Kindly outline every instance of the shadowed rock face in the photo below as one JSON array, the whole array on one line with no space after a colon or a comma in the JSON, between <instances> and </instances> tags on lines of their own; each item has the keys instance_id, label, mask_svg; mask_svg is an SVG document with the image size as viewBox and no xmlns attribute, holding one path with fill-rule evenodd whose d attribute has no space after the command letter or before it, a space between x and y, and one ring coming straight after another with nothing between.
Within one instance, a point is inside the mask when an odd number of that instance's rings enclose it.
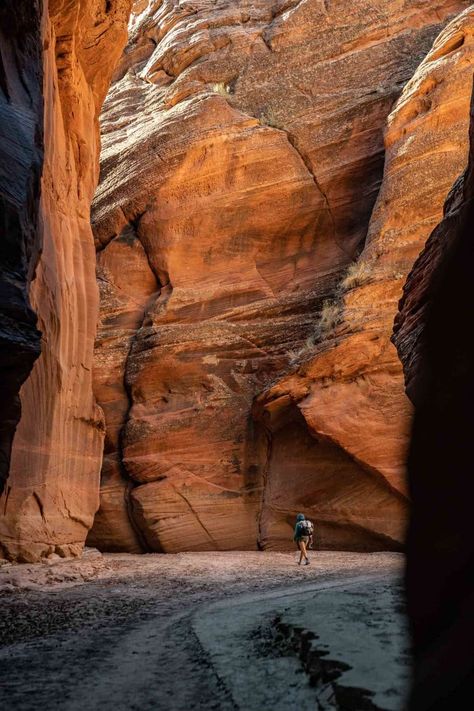
<instances>
[{"instance_id":1,"label":"shadowed rock face","mask_svg":"<svg viewBox=\"0 0 474 711\"><path fill-rule=\"evenodd\" d=\"M126 26L131 2L127 0L82 0L78 2L50 0L40 36L37 29L33 44L39 67L43 66L43 77L36 75L33 97L42 91L44 98L45 149L40 210L43 245L29 297L43 335L41 353L21 392L22 417L15 436L8 481L1 503L0 540L7 555L22 560L33 560L54 550L62 555L76 554L80 551L98 505L98 482L103 446L103 420L92 393L91 379L93 346L98 306L98 296L95 278L95 254L90 224L90 204L98 178L99 137L97 118L112 72L126 40ZM25 320L29 317L31 341L35 339L34 318L25 311ZM34 207L34 184L25 210ZM23 39L11 41L22 49Z\"/></svg>"},{"instance_id":2,"label":"shadowed rock face","mask_svg":"<svg viewBox=\"0 0 474 711\"><path fill-rule=\"evenodd\" d=\"M474 534L472 507L474 496L472 433L474 429L473 403L474 393L473 361L474 357L473 339L465 328L465 318L474 308L472 282L474 211L474 105L471 109L471 146L468 170L455 184L446 202L443 219L433 232L407 280L395 325L394 340L403 363L408 393L416 408L408 464L412 513L408 539L407 590L415 653L415 677L410 709L420 711L462 707L474 681L472 656L474 588L473 584Z\"/></svg>"},{"instance_id":3,"label":"shadowed rock face","mask_svg":"<svg viewBox=\"0 0 474 711\"><path fill-rule=\"evenodd\" d=\"M402 465L409 422L394 425L408 409L399 366L389 335L402 280L422 246L440 212L448 187L464 164L467 96L462 89L456 111L446 111L451 80L471 64L468 49L447 50L423 72L450 76L431 88L432 108L415 111L428 91L418 75L389 122L387 167L381 197L371 225L365 260L378 249L385 254L369 287L339 298L337 319L347 325L324 335L321 308L361 249L383 172L383 129L394 102L444 23L466 2L360 3L308 1L252 2L166 2L136 3L127 47L104 108L102 178L92 210L102 302L95 360L95 393L106 414L107 432L101 504L89 541L104 548L165 550L287 546L293 515L303 506L321 525L321 545L365 548L400 546L406 509ZM441 123L441 142L456 136L451 152L436 143L435 176L427 191L428 213L417 208L407 164L426 167L434 121ZM401 239L387 240L389 216L383 204L398 199ZM299 361L317 353L311 363L283 380ZM416 222L416 237L409 230L407 222ZM397 251L391 263L390 250L397 241ZM252 411L254 397L264 391Z\"/></svg>"},{"instance_id":4,"label":"shadowed rock face","mask_svg":"<svg viewBox=\"0 0 474 711\"><path fill-rule=\"evenodd\" d=\"M28 291L40 248L38 224L40 177L42 162L43 125L41 35L41 2L20 1L3 3L0 9L0 493L8 475L12 440L20 415L19 389L31 370L33 363L40 351L40 334L36 327L36 317L30 306Z\"/></svg>"}]
</instances>

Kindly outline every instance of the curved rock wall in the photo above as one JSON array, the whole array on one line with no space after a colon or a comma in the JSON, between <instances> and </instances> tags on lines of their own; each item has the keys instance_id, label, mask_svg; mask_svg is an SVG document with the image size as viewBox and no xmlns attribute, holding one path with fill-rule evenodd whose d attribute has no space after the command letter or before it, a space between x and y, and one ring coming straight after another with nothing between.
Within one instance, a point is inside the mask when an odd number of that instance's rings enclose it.
<instances>
[{"instance_id":1,"label":"curved rock wall","mask_svg":"<svg viewBox=\"0 0 474 711\"><path fill-rule=\"evenodd\" d=\"M474 10L468 9L449 24L440 35L406 87L388 119L385 137L386 155L383 181L371 219L365 247L360 257L348 270L331 302L326 303L320 317L314 353L300 352L304 363L295 373L279 382L259 398L257 412L270 429L278 431L280 421L289 408L298 408L310 433L317 439L336 447L369 476L359 501L336 468L323 460L318 466L321 479L330 474L332 479L313 494L313 483L295 484L288 473L276 473L281 485L268 487L262 514L263 537L283 536L286 529L285 513L290 503L294 509L310 498L315 517L332 526L363 527L366 532L389 538L394 545L403 541L406 516L405 465L411 418L411 406L404 392L403 372L395 349L390 341L394 317L405 279L433 228L441 218L445 198L453 182L466 164L468 148L469 105L474 57ZM363 479L354 468L352 486L363 487ZM271 467L267 477L271 482L274 477Z\"/></svg>"},{"instance_id":2,"label":"curved rock wall","mask_svg":"<svg viewBox=\"0 0 474 711\"><path fill-rule=\"evenodd\" d=\"M73 3L66 0L50 0L44 5L43 49L45 150L40 208L43 238L43 250L30 291L31 304L38 317L38 326L42 333L41 354L21 392L22 417L15 437L8 482L1 502L0 539L8 556L31 561L54 550L61 555L76 554L80 551L98 505L98 480L101 463L104 428L102 415L92 395L92 357L98 307L98 293L95 278L95 255L90 223L90 205L98 177L99 135L97 118L115 65L126 41L126 25L131 3L126 0L83 0Z\"/></svg>"},{"instance_id":3,"label":"curved rock wall","mask_svg":"<svg viewBox=\"0 0 474 711\"><path fill-rule=\"evenodd\" d=\"M373 278L373 288L345 294L346 327L337 331L337 342L323 337L331 317L325 305L363 244L383 170L383 129L393 103L444 23L467 2L360 2L350 7L341 0L281 0L274 2L164 2L136 3L127 48L104 108L102 178L95 200L93 222L99 256L99 281L103 295L95 363L95 392L105 414L108 431L100 508L89 540L104 548L164 550L287 546L292 516L302 506L320 523L321 546L398 547L406 506L400 469L405 433L386 424L406 408L399 368L388 336L402 279L396 254L386 279ZM453 172L465 159L462 107L457 124L444 109L427 113L457 135L452 160L441 166L440 185L428 190L434 220ZM395 158L408 152L418 124L402 111L402 101L390 122L388 145L398 123L408 135L387 158L385 194L396 181ZM366 254L385 242L374 216ZM279 379L315 351L319 355L287 380ZM445 106L449 82L433 91L433 100ZM422 92L411 88L403 100L417 106ZM434 62L442 73L456 68L442 58ZM411 218L423 222L412 193ZM469 51L456 48L452 57L461 56L468 67ZM255 409L256 421L252 417L252 400L266 390ZM421 229L410 260L423 244ZM398 187L413 191L408 181Z\"/></svg>"}]
</instances>

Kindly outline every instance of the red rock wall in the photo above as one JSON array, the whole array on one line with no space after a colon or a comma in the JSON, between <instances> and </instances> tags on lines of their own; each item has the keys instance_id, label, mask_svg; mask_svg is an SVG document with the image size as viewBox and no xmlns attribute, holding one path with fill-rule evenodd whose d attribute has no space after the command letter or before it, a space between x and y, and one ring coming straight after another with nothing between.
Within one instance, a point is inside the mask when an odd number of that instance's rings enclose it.
<instances>
[{"instance_id":1,"label":"red rock wall","mask_svg":"<svg viewBox=\"0 0 474 711\"><path fill-rule=\"evenodd\" d=\"M101 463L104 431L103 418L92 394L92 355L98 308L98 293L95 278L95 256L90 223L90 205L98 178L99 135L97 119L113 70L126 40L126 26L130 3L126 0L83 0L73 3L63 0L50 0L45 6L43 39L45 152L42 182L41 212L43 248L30 294L31 304L38 317L38 325L42 333L41 354L21 392L22 416L15 438L8 483L1 505L0 538L8 556L30 561L55 550L61 555L76 554L80 551L98 505L98 480Z\"/></svg>"},{"instance_id":2,"label":"red rock wall","mask_svg":"<svg viewBox=\"0 0 474 711\"><path fill-rule=\"evenodd\" d=\"M103 295L95 364L95 393L105 412L108 435L100 509L89 540L102 547L135 550L137 545L154 550L218 549L286 546L291 535L290 521L301 507L320 522L321 545L362 548L399 547L406 510L400 467L405 431L383 429L387 420L395 420L406 405L387 331L388 313L395 314L396 296L387 297L387 314L365 315L335 352L267 392L267 388L320 348L323 339L332 348L336 343L321 335L321 309L362 247L382 176L384 151L383 130L393 103L444 23L467 2L360 2L350 7L343 1L224 2L211 8L207 2L165 2L137 6L122 64L104 107L102 180L96 196L93 217ZM364 296L367 312L383 294L383 287ZM121 252L129 254L130 280L125 285ZM463 140L460 129L456 160L463 164ZM429 199L443 202L443 184ZM253 410L253 400L262 390L267 393Z\"/></svg>"},{"instance_id":3,"label":"red rock wall","mask_svg":"<svg viewBox=\"0 0 474 711\"><path fill-rule=\"evenodd\" d=\"M474 12L470 9L451 22L438 38L406 87L388 119L385 136L386 154L383 182L371 218L364 250L356 263L349 268L331 301L322 312L314 350L300 353L304 362L295 373L281 380L259 398L257 411L274 431L287 407L297 407L314 438L332 444L359 466L359 473L354 472L350 487L336 467L320 462L321 478L328 469L332 472L332 481L314 492L311 483L295 487L290 476L281 477L286 484L267 491L262 514L262 530L267 537L284 536L286 521L283 512L290 501L296 509L309 501L316 517L325 525L337 525L349 530L355 526L399 544L403 541L407 514L405 468L412 412L411 404L405 394L402 369L391 340L392 327L404 281L433 228L441 218L445 199L450 187L467 161L470 89L474 63ZM359 501L351 493L351 487L363 487L362 469L367 479Z\"/></svg>"}]
</instances>

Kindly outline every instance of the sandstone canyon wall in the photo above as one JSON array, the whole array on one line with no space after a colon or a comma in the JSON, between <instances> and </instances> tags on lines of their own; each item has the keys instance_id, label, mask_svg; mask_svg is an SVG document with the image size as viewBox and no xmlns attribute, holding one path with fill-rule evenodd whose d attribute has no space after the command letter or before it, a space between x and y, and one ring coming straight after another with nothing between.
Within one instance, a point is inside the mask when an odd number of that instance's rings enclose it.
<instances>
[{"instance_id":1,"label":"sandstone canyon wall","mask_svg":"<svg viewBox=\"0 0 474 711\"><path fill-rule=\"evenodd\" d=\"M36 327L36 318L29 301L28 292L41 245L38 226L39 212L40 178L43 156L43 105L42 98L41 25L42 15L40 2L19 1L13 5L3 4L0 8L0 494L8 475L12 440L20 415L19 391L40 352L40 334Z\"/></svg>"},{"instance_id":2,"label":"sandstone canyon wall","mask_svg":"<svg viewBox=\"0 0 474 711\"><path fill-rule=\"evenodd\" d=\"M409 412L396 353L388 338L403 280L440 215L447 190L465 164L469 74L472 70L471 12L462 16L438 39L390 115L393 104L444 24L467 2L357 2L309 0L193 2L136 2L127 47L104 107L102 176L93 211L102 304L94 367L95 394L105 412L106 434L100 508L88 541L106 549L175 551L180 549L282 547L288 544L292 517L302 507L318 522L321 546L360 548L399 547L402 541L406 506L402 464L405 452ZM383 172L383 133L389 113L384 181L371 219Z\"/></svg>"},{"instance_id":3,"label":"sandstone canyon wall","mask_svg":"<svg viewBox=\"0 0 474 711\"><path fill-rule=\"evenodd\" d=\"M283 469L280 455L275 484L271 473L262 513L262 528L270 535L285 535L281 511L290 499L300 503L312 499L316 516L331 525L345 523L347 528L362 526L373 533L393 541L402 540L406 517L405 490L405 467L412 408L405 394L401 365L390 339L398 302L406 276L434 227L441 218L445 198L453 182L466 165L468 144L469 106L474 54L473 36L474 12L469 8L449 24L440 35L406 87L387 121L385 136L386 155L383 181L371 218L364 250L342 280L331 302L326 303L320 318L314 353L309 349L301 354L305 362L290 376L282 379L258 399L258 412L272 430L280 431L280 422L292 418L291 410L314 438L338 448L356 465L372 476L363 489L360 474L345 481L337 478L315 490L312 477L308 476L304 489L296 489L288 472L298 454L295 447L288 455L288 464ZM313 451L317 448L306 435ZM283 442L288 435L282 430Z\"/></svg>"},{"instance_id":4,"label":"sandstone canyon wall","mask_svg":"<svg viewBox=\"0 0 474 711\"><path fill-rule=\"evenodd\" d=\"M45 145L40 212L43 247L29 295L42 334L41 354L21 391L22 417L15 436L8 481L0 505L0 540L5 554L23 560L34 560L53 551L61 555L76 554L80 551L98 505L98 483L103 443L103 417L93 398L91 380L93 347L98 307L98 295L95 277L95 255L90 223L90 205L98 179L99 135L98 114L107 90L112 72L126 41L126 28L131 1L126 0L79 0L50 0L44 3L42 36L35 46L42 51L37 65L43 68L43 83L38 85L44 94L44 121Z\"/></svg>"},{"instance_id":5,"label":"sandstone canyon wall","mask_svg":"<svg viewBox=\"0 0 474 711\"><path fill-rule=\"evenodd\" d=\"M412 512L407 545L407 596L414 643L414 680L410 709L420 711L462 707L474 681L474 667L472 659L473 620L471 612L474 596L472 565L474 554L474 536L472 510L474 494L472 434L474 430L474 380L473 373L474 353L473 340L466 326L466 318L473 310L472 266L474 259L474 103L471 108L470 158L467 171L454 185L445 206L443 219L433 232L407 280L395 326L394 341L403 362L408 394L416 408L408 464Z\"/></svg>"}]
</instances>

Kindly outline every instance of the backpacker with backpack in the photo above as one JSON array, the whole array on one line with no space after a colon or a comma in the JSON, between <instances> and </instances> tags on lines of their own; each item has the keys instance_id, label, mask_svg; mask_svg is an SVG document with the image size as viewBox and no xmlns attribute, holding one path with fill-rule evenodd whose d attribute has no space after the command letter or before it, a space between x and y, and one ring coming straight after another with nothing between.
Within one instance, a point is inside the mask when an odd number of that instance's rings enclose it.
<instances>
[{"instance_id":1,"label":"backpacker with backpack","mask_svg":"<svg viewBox=\"0 0 474 711\"><path fill-rule=\"evenodd\" d=\"M297 527L297 534L298 538L305 536L311 537L313 535L314 529L313 523L309 519L305 519L298 522Z\"/></svg>"}]
</instances>

